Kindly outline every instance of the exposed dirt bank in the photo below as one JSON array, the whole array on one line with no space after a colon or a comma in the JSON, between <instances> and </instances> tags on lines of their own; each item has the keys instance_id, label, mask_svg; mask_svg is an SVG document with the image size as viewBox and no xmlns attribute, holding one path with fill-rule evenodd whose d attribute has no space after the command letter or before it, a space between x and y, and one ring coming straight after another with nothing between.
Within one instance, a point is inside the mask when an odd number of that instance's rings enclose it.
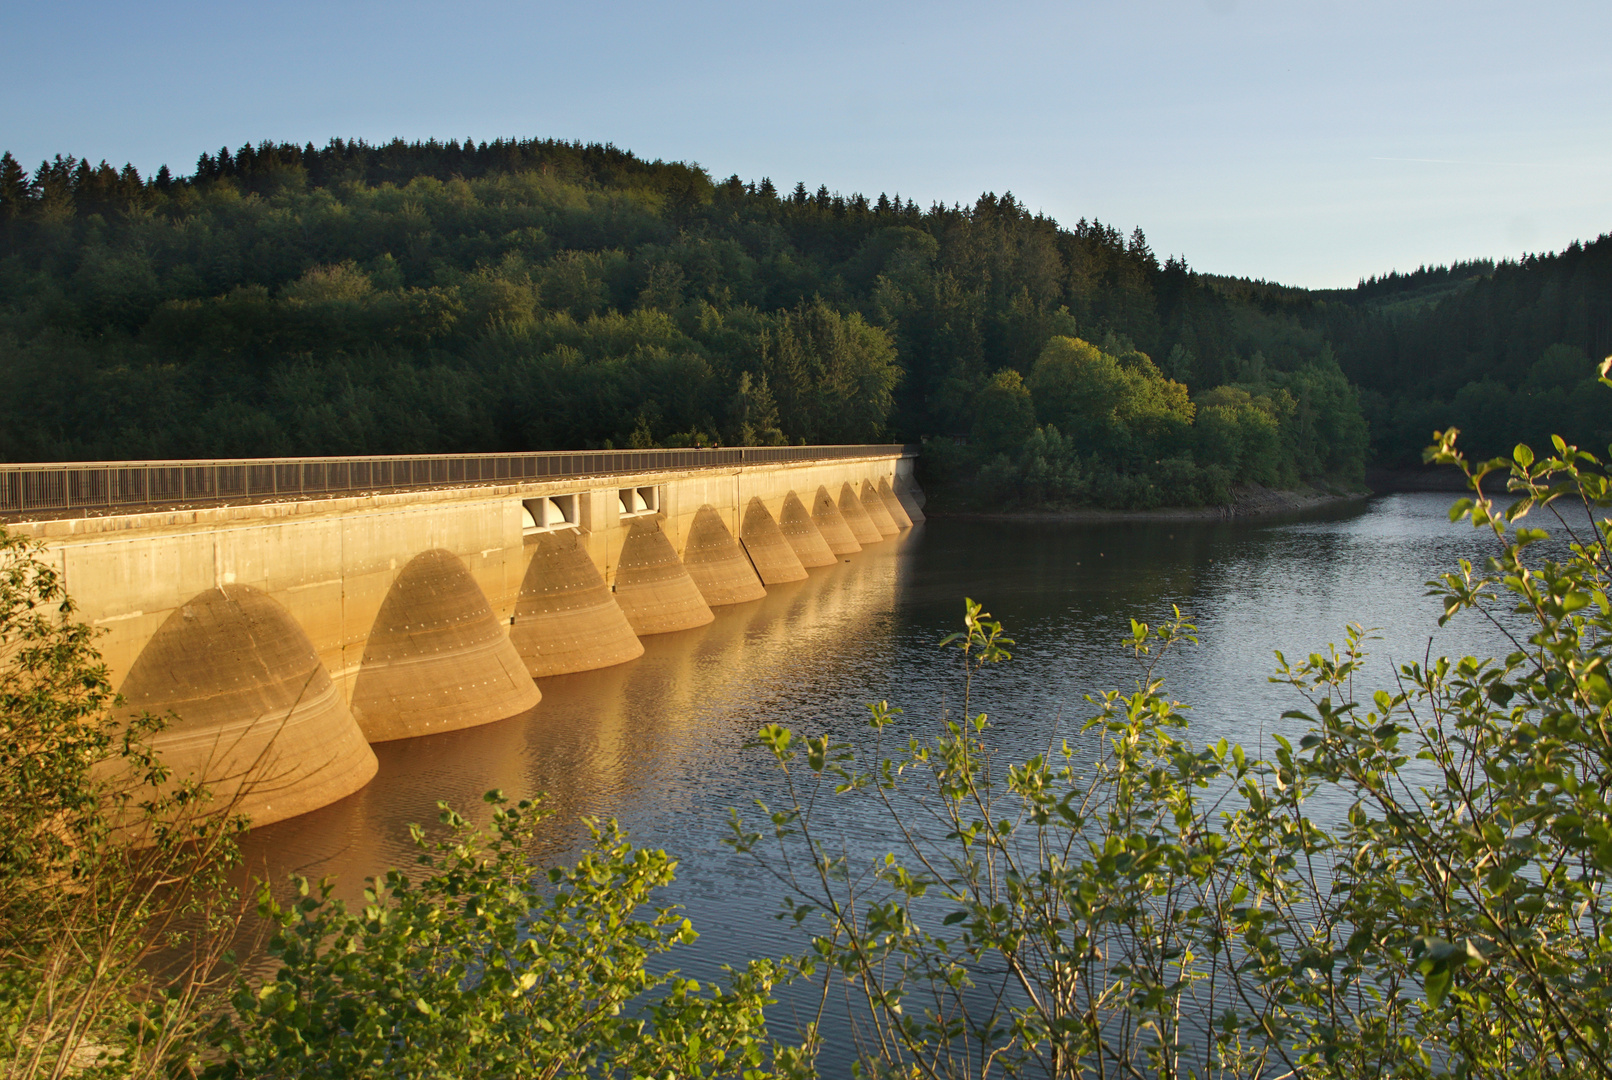
<instances>
[{"instance_id":1,"label":"exposed dirt bank","mask_svg":"<svg viewBox=\"0 0 1612 1080\"><path fill-rule=\"evenodd\" d=\"M1365 491L1339 492L1305 489L1293 491L1267 489L1256 485L1235 487L1230 505L1189 508L1161 508L1149 510L1116 510L1082 507L994 512L964 511L951 512L934 501L924 509L927 516L974 520L1050 521L1066 522L1203 521L1255 518L1307 511L1323 507L1364 500L1371 494Z\"/></svg>"}]
</instances>

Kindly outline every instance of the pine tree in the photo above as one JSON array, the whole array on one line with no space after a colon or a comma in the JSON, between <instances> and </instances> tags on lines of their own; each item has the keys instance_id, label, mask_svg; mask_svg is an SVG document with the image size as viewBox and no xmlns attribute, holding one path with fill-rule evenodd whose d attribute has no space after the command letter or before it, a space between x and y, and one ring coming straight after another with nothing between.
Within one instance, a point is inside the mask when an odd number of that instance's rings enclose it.
<instances>
[{"instance_id":1,"label":"pine tree","mask_svg":"<svg viewBox=\"0 0 1612 1080\"><path fill-rule=\"evenodd\" d=\"M1137 226L1133 230L1126 252L1150 269L1158 270L1157 260L1148 243L1141 227Z\"/></svg>"},{"instance_id":2,"label":"pine tree","mask_svg":"<svg viewBox=\"0 0 1612 1080\"><path fill-rule=\"evenodd\" d=\"M34 192L28 173L23 169L10 152L5 152L0 158L0 218L14 218L22 214L32 200Z\"/></svg>"},{"instance_id":3,"label":"pine tree","mask_svg":"<svg viewBox=\"0 0 1612 1080\"><path fill-rule=\"evenodd\" d=\"M34 177L33 188L39 199L41 209L52 215L71 214L73 210L73 175L80 162L74 157L57 154L54 159L42 162Z\"/></svg>"}]
</instances>

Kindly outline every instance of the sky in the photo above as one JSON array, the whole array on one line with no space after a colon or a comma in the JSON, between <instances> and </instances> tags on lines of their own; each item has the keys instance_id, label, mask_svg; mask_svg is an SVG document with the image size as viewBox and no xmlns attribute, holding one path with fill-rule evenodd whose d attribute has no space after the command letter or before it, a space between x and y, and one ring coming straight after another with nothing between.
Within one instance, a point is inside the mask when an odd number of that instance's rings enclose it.
<instances>
[{"instance_id":1,"label":"sky","mask_svg":"<svg viewBox=\"0 0 1612 1080\"><path fill-rule=\"evenodd\" d=\"M717 176L753 179L952 203L1003 190L1063 223L1093 217L1123 229L1141 226L1159 255L1180 254L1194 269L1314 287L1350 286L1363 276L1474 257L1515 257L1612 232L1612 2L1158 0L966 3L516 2L512 0L260 3L0 1L0 145L29 167L56 152L188 174L200 152L266 140L551 137L613 143L651 159L695 161Z\"/></svg>"}]
</instances>

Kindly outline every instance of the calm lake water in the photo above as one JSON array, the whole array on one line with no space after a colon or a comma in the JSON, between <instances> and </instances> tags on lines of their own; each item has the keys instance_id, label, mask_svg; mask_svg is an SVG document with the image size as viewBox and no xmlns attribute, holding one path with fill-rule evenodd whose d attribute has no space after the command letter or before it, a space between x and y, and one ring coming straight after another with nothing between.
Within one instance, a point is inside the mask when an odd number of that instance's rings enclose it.
<instances>
[{"instance_id":1,"label":"calm lake water","mask_svg":"<svg viewBox=\"0 0 1612 1080\"><path fill-rule=\"evenodd\" d=\"M718 609L715 623L697 630L648 638L644 657L614 669L542 680L543 702L530 714L478 729L378 746L380 775L362 792L324 810L255 831L247 844L253 874L339 875L341 895L357 897L365 876L413 864L406 824L434 822L439 798L471 810L489 787L515 797L543 791L557 815L548 822L543 857L563 860L585 836L579 817L618 817L640 844L668 849L681 860L677 883L663 899L683 905L702 938L676 958L682 970L706 978L722 963L789 951L800 945L776 920L780 889L722 844L730 806L751 811L755 797L777 799L777 779L765 751L746 745L766 722L855 738L865 725L867 702L885 699L902 708L905 731L926 733L961 688L956 656L935 643L960 626L965 595L984 603L1017 641L1012 661L989 670L975 684L975 707L990 712L999 738L1033 753L1059 715L1076 722L1091 712L1083 695L1134 684L1135 662L1115 646L1131 617L1157 623L1175 603L1200 629L1201 643L1168 659L1163 668L1171 695L1190 705L1195 741L1223 738L1254 748L1276 731L1297 734L1280 713L1303 704L1291 690L1268 683L1275 648L1294 658L1342 639L1347 622L1381 628L1366 684L1385 686L1394 665L1426 654L1503 652L1496 634L1471 617L1437 629L1438 600L1424 596L1424 583L1463 556L1479 558L1493 550L1487 533L1447 522L1450 494L1401 494L1336 507L1302 517L1247 522L1080 524L932 521L744 606ZM877 845L876 821L845 823Z\"/></svg>"}]
</instances>

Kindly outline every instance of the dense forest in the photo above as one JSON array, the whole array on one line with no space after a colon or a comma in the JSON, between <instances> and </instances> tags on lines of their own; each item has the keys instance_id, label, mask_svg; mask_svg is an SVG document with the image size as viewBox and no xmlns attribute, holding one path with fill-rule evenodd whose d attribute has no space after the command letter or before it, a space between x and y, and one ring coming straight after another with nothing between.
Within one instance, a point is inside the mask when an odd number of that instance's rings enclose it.
<instances>
[{"instance_id":1,"label":"dense forest","mask_svg":"<svg viewBox=\"0 0 1612 1080\"><path fill-rule=\"evenodd\" d=\"M1487 456L1507 453L1519 441L1544 447L1553 433L1600 455L1612 440L1612 396L1595 384L1595 364L1612 352L1612 235L1587 243L1574 242L1560 252L1494 263L1474 262L1369 280L1352 292L1313 294L1301 320L1326 332L1348 377L1360 388L1362 406L1371 426L1375 462L1390 467L1418 463L1431 431L1459 425L1468 451ZM1271 310L1293 309L1278 302Z\"/></svg>"},{"instance_id":2,"label":"dense forest","mask_svg":"<svg viewBox=\"0 0 1612 1080\"><path fill-rule=\"evenodd\" d=\"M1142 232L1084 220L1066 228L1004 194L950 206L711 176L695 165L644 160L612 146L546 141L367 143L336 140L323 147L267 144L203 154L189 175L139 173L62 155L28 172L7 153L0 162L0 460L20 461L928 439L937 469L1027 498L1133 505L1222 499L1233 482L1359 477L1367 446L1359 404L1327 340L1329 326L1155 256Z\"/></svg>"},{"instance_id":3,"label":"dense forest","mask_svg":"<svg viewBox=\"0 0 1612 1080\"><path fill-rule=\"evenodd\" d=\"M1024 499L1133 506L1225 500L1232 484L1358 479L1364 465L1414 465L1434 429L1459 424L1468 448L1488 455L1555 432L1601 449L1612 439L1612 408L1587 386L1596 360L1612 351L1612 237L1503 263L1481 260L1372 277L1351 290L1315 291L1197 273L1175 256L1160 262L1142 232L1084 220L1066 228L1004 194L954 206L712 177L696 165L644 160L612 146L533 140L369 144L335 139L322 148L268 143L201 155L190 175L140 173L61 155L28 172L9 153L0 158L0 460L43 460L511 450L529 448L927 440L935 475Z\"/></svg>"}]
</instances>

